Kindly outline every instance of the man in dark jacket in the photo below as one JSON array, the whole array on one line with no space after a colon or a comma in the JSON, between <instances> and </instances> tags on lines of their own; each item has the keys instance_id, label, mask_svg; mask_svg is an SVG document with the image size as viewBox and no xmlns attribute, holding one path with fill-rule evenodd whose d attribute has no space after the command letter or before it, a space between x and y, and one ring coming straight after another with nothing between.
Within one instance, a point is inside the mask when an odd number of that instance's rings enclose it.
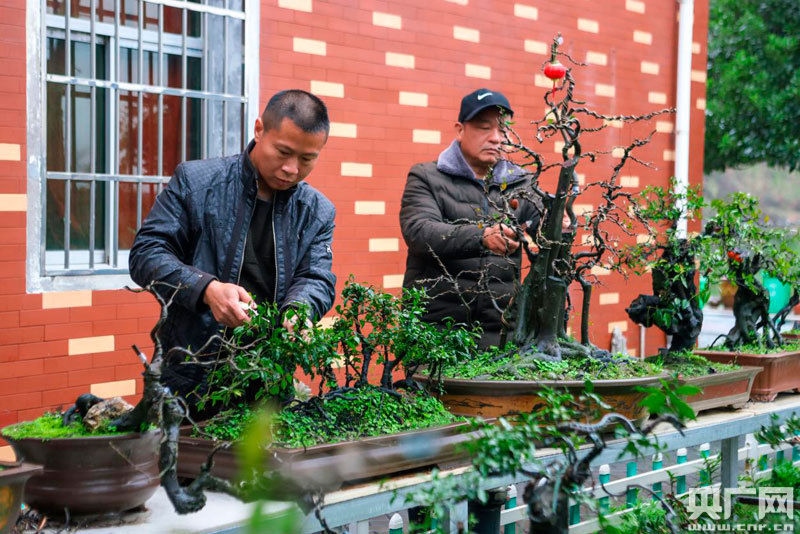
<instances>
[{"instance_id":1,"label":"man in dark jacket","mask_svg":"<svg viewBox=\"0 0 800 534\"><path fill-rule=\"evenodd\" d=\"M319 98L299 89L276 93L255 123L254 138L241 155L181 163L140 228L129 255L131 278L142 287L156 280L182 287L169 311L167 323L161 328L161 341L166 351L176 346L197 350L224 328L243 325L253 304L250 293L258 300L275 302L284 310L301 302L309 305L316 318L323 316L333 304L335 279L331 269L335 206L319 192L303 181L313 169L326 142L329 129L327 109ZM168 358L162 373L162 382L184 398L204 381L208 367L181 364L182 358ZM214 354L219 347L212 343L203 354Z\"/></svg>"},{"instance_id":2,"label":"man in dark jacket","mask_svg":"<svg viewBox=\"0 0 800 534\"><path fill-rule=\"evenodd\" d=\"M463 97L455 129L456 138L435 162L417 164L410 169L402 200L400 214L401 228L408 250L404 287L425 287L431 299L425 320L439 324L449 317L458 322L481 325L484 333L479 345L486 347L498 343L502 326L500 309L504 309L509 302L521 264L520 244L512 230L506 226L485 224L496 213L489 200L499 203L502 195L507 196L530 185L525 171L502 157L501 145L504 139L499 120L502 112L509 116L514 115L509 102L501 93L483 88ZM536 231L542 208L529 201L516 199L512 202L518 222L528 222L529 230ZM491 171L491 182L486 192L484 179Z\"/></svg>"}]
</instances>

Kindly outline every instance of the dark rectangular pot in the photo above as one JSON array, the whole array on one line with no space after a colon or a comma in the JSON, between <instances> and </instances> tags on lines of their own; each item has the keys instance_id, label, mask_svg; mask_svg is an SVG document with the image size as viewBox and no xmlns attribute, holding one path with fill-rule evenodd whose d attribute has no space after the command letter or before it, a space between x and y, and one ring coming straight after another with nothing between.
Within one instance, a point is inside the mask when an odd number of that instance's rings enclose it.
<instances>
[{"instance_id":1,"label":"dark rectangular pot","mask_svg":"<svg viewBox=\"0 0 800 534\"><path fill-rule=\"evenodd\" d=\"M12 464L0 462L0 534L6 534L10 532L16 523L20 510L24 487L29 478L42 472L43 468L41 465L20 462Z\"/></svg>"},{"instance_id":2,"label":"dark rectangular pot","mask_svg":"<svg viewBox=\"0 0 800 534\"><path fill-rule=\"evenodd\" d=\"M478 431L469 431L470 424L461 422L449 425L382 436L363 438L359 440L319 445L306 448L270 448L265 469L278 469L302 485L310 487L334 488L346 483L401 473L426 467L453 463L466 460L467 454L461 445L475 438ZM187 478L195 478L217 442L208 439L185 436L179 438L178 475ZM225 479L232 480L238 476L239 465L235 445L217 452L212 473ZM184 428L186 435L190 428Z\"/></svg>"},{"instance_id":3,"label":"dark rectangular pot","mask_svg":"<svg viewBox=\"0 0 800 534\"><path fill-rule=\"evenodd\" d=\"M729 406L734 409L742 408L749 399L755 377L762 371L762 367L751 367L745 366L734 370L693 377L682 378L682 383L699 387L703 390L697 394L684 399L696 413L716 408Z\"/></svg>"},{"instance_id":4,"label":"dark rectangular pot","mask_svg":"<svg viewBox=\"0 0 800 534\"><path fill-rule=\"evenodd\" d=\"M694 350L695 354L704 356L710 360L723 363L734 363L745 366L755 366L760 367L764 370L756 376L752 386L750 398L756 401L769 402L774 400L779 392L796 390L800 389L800 350L766 354L705 350Z\"/></svg>"},{"instance_id":5,"label":"dark rectangular pot","mask_svg":"<svg viewBox=\"0 0 800 534\"><path fill-rule=\"evenodd\" d=\"M580 380L561 381L551 380L532 381L528 380L478 380L451 378L444 378L439 398L451 413L458 415L491 418L522 413L534 412L544 403L537 392L546 387L568 391L574 395L578 395L584 391L586 385ZM660 379L669 377L667 373L655 376L610 380L593 380L594 392L611 406L609 412L615 412L635 421L645 420L648 411L639 403L647 394L636 390L636 386L656 386ZM414 379L426 386L429 381L427 376L415 375Z\"/></svg>"}]
</instances>

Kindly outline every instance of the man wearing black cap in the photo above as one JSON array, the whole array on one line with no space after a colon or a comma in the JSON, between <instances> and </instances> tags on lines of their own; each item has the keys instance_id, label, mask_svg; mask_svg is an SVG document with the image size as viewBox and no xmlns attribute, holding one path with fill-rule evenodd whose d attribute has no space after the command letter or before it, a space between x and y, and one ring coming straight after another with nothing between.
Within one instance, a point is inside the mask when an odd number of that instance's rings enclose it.
<instances>
[{"instance_id":1,"label":"man wearing black cap","mask_svg":"<svg viewBox=\"0 0 800 534\"><path fill-rule=\"evenodd\" d=\"M453 143L439 155L437 161L413 165L409 173L402 200L400 215L401 230L409 250L403 287L425 287L431 299L424 320L439 324L449 317L458 322L480 325L484 331L479 345L485 347L499 343L502 310L508 304L521 261L520 245L513 231L500 224L489 226L482 222L496 214L489 199L497 202L530 184L524 170L503 158L501 118L513 116L513 111L506 97L497 91L481 88L462 98ZM538 225L542 208L526 200L518 199L511 202L518 221L529 221L528 228L533 232Z\"/></svg>"}]
</instances>

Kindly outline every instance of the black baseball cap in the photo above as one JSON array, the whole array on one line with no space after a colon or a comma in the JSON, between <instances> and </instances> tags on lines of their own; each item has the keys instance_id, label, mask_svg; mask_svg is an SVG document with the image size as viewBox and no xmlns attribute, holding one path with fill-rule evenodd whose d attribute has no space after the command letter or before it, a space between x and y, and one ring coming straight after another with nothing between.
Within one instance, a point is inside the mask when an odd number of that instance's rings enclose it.
<instances>
[{"instance_id":1,"label":"black baseball cap","mask_svg":"<svg viewBox=\"0 0 800 534\"><path fill-rule=\"evenodd\" d=\"M502 93L484 88L480 88L462 98L460 110L458 117L458 122L463 123L472 119L480 112L486 108L499 106L507 111L513 117L513 111L508 100Z\"/></svg>"}]
</instances>

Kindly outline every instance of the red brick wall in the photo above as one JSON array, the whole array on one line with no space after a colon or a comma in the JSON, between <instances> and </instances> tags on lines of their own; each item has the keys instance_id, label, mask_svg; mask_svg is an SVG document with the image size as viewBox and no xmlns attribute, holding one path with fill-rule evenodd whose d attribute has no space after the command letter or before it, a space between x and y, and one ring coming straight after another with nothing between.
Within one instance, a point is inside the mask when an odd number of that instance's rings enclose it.
<instances>
[{"instance_id":1,"label":"red brick wall","mask_svg":"<svg viewBox=\"0 0 800 534\"><path fill-rule=\"evenodd\" d=\"M544 88L534 84L545 56L540 52L558 31L564 35L564 49L576 59L595 63L576 72L577 96L602 113L640 113L674 104L677 37L677 3L652 0L575 1L559 3L526 0L533 10L509 1L379 1L265 0L261 7L260 82L262 103L277 90L296 87L321 91L336 125L322 159L309 180L335 202L338 214L334 246L334 267L341 285L350 272L359 280L395 289L404 270L405 250L398 223L400 199L408 168L416 162L435 159L452 138L454 118L462 95L484 85L505 92L516 111L516 123L530 145L536 144L525 125L542 116ZM58 295L25 294L26 156L25 0L6 0L0 8L0 246L0 427L67 403L89 389L135 395L141 393L140 368L129 347L134 342L149 353L148 331L158 311L148 296L119 291L90 291ZM610 274L594 292L592 338L599 346L609 346L608 322L619 321L626 327L629 347L638 350L638 328L627 320L623 309L639 292L650 292L648 276L629 280ZM638 178L638 187L665 183L674 170L668 151L674 151L673 133L662 130L639 155L655 164L657 169L632 166L622 174ZM706 96L703 80L692 83L691 182L702 183L703 112L698 102ZM705 76L707 0L697 0L692 68ZM624 129L610 128L586 143L585 148L607 148L649 133L653 125ZM590 180L607 175L615 159L608 155L578 170ZM653 329L646 335L648 352L663 344L663 335ZM540 147L550 160L557 157L551 140ZM423 106L400 102L400 92L419 93L410 97ZM415 129L421 136L439 135L433 142L414 142ZM387 53L403 55L391 57L407 67L387 65ZM468 63L481 74L490 79L467 76ZM580 202L597 202L599 198L589 196ZM673 116L661 120L674 125Z\"/></svg>"}]
</instances>

